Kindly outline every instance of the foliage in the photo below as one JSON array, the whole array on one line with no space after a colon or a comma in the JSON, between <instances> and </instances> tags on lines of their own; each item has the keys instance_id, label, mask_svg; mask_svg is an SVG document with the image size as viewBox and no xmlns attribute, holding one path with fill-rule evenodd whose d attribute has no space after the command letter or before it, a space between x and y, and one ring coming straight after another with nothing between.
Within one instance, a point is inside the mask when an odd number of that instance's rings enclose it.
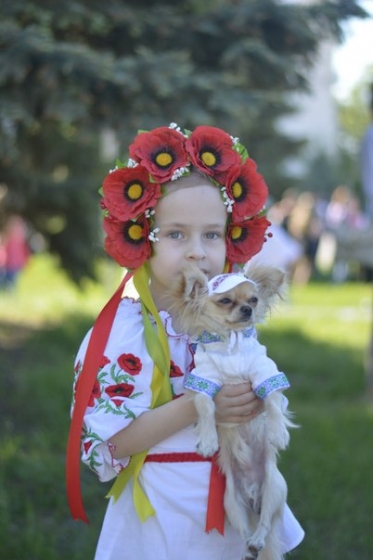
<instances>
[{"instance_id":1,"label":"foliage","mask_svg":"<svg viewBox=\"0 0 373 560\"><path fill-rule=\"evenodd\" d=\"M349 96L346 100L340 102L338 114L340 127L344 136L346 148L353 152L357 142L359 143L371 119L368 96L369 92L370 81L373 81L373 66L367 69L367 73L364 79L354 87Z\"/></svg>"},{"instance_id":2,"label":"foliage","mask_svg":"<svg viewBox=\"0 0 373 560\"><path fill-rule=\"evenodd\" d=\"M362 139L369 124L373 116L371 109L371 85L373 82L373 66L369 66L363 79L354 87L349 96L338 105L338 117L340 132L339 144L341 155L340 174L344 179L344 183L350 186L359 194L361 194L361 174L359 164L360 148Z\"/></svg>"},{"instance_id":3,"label":"foliage","mask_svg":"<svg viewBox=\"0 0 373 560\"><path fill-rule=\"evenodd\" d=\"M329 0L303 5L266 0L211 1L202 3L196 0L130 1L67 0L63 3L50 0L1 0L0 45L0 169L2 180L8 190L6 211L19 212L49 240L51 250L60 255L63 265L78 280L84 273L93 274L92 259L99 251L98 205L94 196L98 180L104 173L100 155L100 134L109 127L114 130L125 144L138 128L149 128L175 120L189 129L201 123L218 125L240 136L263 171L274 195L279 195L290 181L282 175L280 163L287 154L294 152L300 143L283 137L274 129L277 117L293 109L284 101L286 92L307 88L307 72L317 52L319 41L328 36L341 37L341 22L353 16L365 17L356 0Z\"/></svg>"}]
</instances>

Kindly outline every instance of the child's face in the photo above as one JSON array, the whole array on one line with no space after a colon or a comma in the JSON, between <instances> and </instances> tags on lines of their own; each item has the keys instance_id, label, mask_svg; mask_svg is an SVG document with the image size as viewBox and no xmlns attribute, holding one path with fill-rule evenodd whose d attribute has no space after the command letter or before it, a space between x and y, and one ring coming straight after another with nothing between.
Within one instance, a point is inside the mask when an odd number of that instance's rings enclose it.
<instances>
[{"instance_id":1,"label":"child's face","mask_svg":"<svg viewBox=\"0 0 373 560\"><path fill-rule=\"evenodd\" d=\"M200 182L194 186L173 189L168 194L158 201L155 213L155 225L160 231L156 234L159 240L153 245L154 253L150 260L150 266L151 290L154 301L158 307L168 308L164 293L169 288L170 282L186 263L192 262L210 278L223 272L226 254L225 235L227 216L226 208L222 202L218 188L208 184L206 179L201 178Z\"/></svg>"}]
</instances>

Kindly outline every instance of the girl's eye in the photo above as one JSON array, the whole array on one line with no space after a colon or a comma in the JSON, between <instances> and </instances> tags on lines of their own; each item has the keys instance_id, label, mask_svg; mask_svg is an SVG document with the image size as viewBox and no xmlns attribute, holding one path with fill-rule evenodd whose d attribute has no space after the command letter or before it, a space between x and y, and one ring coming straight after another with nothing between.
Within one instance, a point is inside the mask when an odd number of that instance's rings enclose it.
<instances>
[{"instance_id":1,"label":"girl's eye","mask_svg":"<svg viewBox=\"0 0 373 560\"><path fill-rule=\"evenodd\" d=\"M221 299L220 302L221 303L226 305L231 303L231 300L230 299L226 297L226 298Z\"/></svg>"},{"instance_id":2,"label":"girl's eye","mask_svg":"<svg viewBox=\"0 0 373 560\"><path fill-rule=\"evenodd\" d=\"M169 233L168 232L168 237L172 239L180 239L182 235L181 232L177 231L173 231Z\"/></svg>"},{"instance_id":3,"label":"girl's eye","mask_svg":"<svg viewBox=\"0 0 373 560\"><path fill-rule=\"evenodd\" d=\"M216 239L221 237L221 234L216 232L208 232L205 234L207 239Z\"/></svg>"}]
</instances>

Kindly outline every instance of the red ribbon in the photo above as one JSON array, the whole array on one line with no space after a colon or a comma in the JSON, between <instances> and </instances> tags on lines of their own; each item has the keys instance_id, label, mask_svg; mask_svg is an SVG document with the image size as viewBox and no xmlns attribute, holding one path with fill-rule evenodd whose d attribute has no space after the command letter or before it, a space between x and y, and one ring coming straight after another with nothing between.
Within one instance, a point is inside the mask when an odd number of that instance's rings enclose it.
<instances>
[{"instance_id":1,"label":"red ribbon","mask_svg":"<svg viewBox=\"0 0 373 560\"><path fill-rule=\"evenodd\" d=\"M115 293L101 311L94 325L90 338L82 370L80 375L75 397L75 401L67 444L66 469L66 479L67 495L70 511L74 520L80 520L89 523L82 501L80 478L80 468L81 438L84 415L90 398L96 377L107 342L118 306L120 302L125 284L134 273L128 272Z\"/></svg>"},{"instance_id":2,"label":"red ribbon","mask_svg":"<svg viewBox=\"0 0 373 560\"><path fill-rule=\"evenodd\" d=\"M208 502L207 509L205 531L210 532L213 528L217 529L220 534L224 535L224 527L225 515L224 504L225 482L225 477L219 467L217 460L217 453L210 457L205 457L193 452L182 452L178 453L169 453L153 454L147 455L145 462L193 462L208 461L212 463L210 476Z\"/></svg>"},{"instance_id":3,"label":"red ribbon","mask_svg":"<svg viewBox=\"0 0 373 560\"><path fill-rule=\"evenodd\" d=\"M66 482L68 503L73 520L81 520L89 524L82 500L80 477L81 436L84 417L104 351L108 340L115 315L122 296L123 290L132 273L128 272L115 293L101 311L95 323L90 337L82 370L79 379L79 383L76 390L75 401L67 444L66 467ZM225 478L217 463L217 454L211 457L205 457L193 452L180 453L152 454L146 457L145 462L153 461L162 462L181 462L208 461L212 463L210 478L208 502L206 520L206 533L215 528L223 535L224 531L224 504Z\"/></svg>"},{"instance_id":4,"label":"red ribbon","mask_svg":"<svg viewBox=\"0 0 373 560\"><path fill-rule=\"evenodd\" d=\"M226 481L225 476L221 471L217 461L217 453L212 458L212 465L211 469L209 491L207 512L206 519L206 532L208 532L215 528L216 528L221 535L224 535L224 522L225 518L224 499Z\"/></svg>"}]
</instances>

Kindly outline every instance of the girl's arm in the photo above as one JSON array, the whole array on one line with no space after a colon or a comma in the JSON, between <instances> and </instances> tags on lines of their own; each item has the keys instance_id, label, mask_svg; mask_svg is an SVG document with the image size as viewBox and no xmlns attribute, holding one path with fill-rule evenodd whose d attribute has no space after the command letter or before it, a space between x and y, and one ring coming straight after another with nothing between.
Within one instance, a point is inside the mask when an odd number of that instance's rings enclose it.
<instances>
[{"instance_id":1,"label":"girl's arm","mask_svg":"<svg viewBox=\"0 0 373 560\"><path fill-rule=\"evenodd\" d=\"M197 420L197 413L190 393L185 393L184 395L157 408L148 411L139 416L128 426L109 439L113 447L112 455L116 459L130 456L148 449L166 439ZM215 398L217 422L226 422L241 423L246 422L253 418L257 413L262 411L262 402L252 393L250 383L243 383L238 385L224 385Z\"/></svg>"}]
</instances>

